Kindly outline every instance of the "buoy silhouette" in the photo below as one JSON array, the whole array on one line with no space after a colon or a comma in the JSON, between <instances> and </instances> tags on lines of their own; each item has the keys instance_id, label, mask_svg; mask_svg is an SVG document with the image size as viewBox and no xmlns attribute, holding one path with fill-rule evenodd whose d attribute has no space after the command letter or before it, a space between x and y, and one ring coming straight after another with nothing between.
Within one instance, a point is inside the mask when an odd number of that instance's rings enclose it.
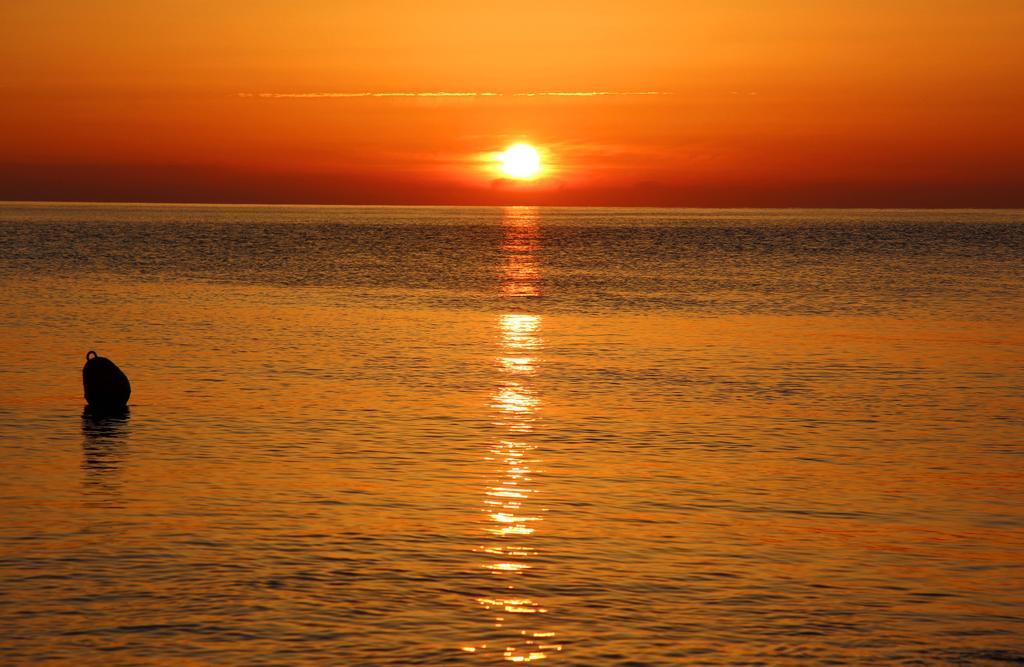
<instances>
[{"instance_id":1,"label":"buoy silhouette","mask_svg":"<svg viewBox=\"0 0 1024 667\"><path fill-rule=\"evenodd\" d=\"M114 362L107 358L98 356L95 351L89 351L86 356L86 362L82 371L83 378L84 396L90 408L102 411L113 411L125 409L131 393L129 379Z\"/></svg>"}]
</instances>

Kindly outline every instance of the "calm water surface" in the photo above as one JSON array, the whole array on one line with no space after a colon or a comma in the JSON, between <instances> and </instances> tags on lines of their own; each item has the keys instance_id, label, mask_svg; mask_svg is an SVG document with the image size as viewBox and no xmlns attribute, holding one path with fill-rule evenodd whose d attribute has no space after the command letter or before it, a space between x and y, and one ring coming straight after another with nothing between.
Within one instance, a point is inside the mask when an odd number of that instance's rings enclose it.
<instances>
[{"instance_id":1,"label":"calm water surface","mask_svg":"<svg viewBox=\"0 0 1024 667\"><path fill-rule=\"evenodd\" d=\"M794 664L1007 664L1024 660L1024 211L822 211L284 207L0 204L0 335L6 356L0 372L0 658L3 664L500 664L506 661L557 665ZM113 358L134 382L129 413L99 420L83 413L79 370L90 348Z\"/></svg>"}]
</instances>

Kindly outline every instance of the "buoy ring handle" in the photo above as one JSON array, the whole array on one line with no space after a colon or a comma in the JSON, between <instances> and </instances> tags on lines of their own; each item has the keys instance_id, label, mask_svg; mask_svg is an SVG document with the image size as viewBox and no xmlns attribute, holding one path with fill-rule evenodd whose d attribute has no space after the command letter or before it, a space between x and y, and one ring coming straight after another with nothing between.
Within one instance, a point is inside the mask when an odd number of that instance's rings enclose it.
<instances>
[{"instance_id":1,"label":"buoy ring handle","mask_svg":"<svg viewBox=\"0 0 1024 667\"><path fill-rule=\"evenodd\" d=\"M97 354L95 351L89 351L86 356L87 361L88 361L99 356Z\"/></svg>"}]
</instances>

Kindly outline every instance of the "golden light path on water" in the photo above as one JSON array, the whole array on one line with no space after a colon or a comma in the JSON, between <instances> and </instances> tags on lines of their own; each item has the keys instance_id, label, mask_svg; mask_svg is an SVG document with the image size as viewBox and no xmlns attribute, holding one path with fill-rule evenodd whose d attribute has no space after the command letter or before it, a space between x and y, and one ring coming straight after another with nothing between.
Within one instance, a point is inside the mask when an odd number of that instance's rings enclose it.
<instances>
[{"instance_id":1,"label":"golden light path on water","mask_svg":"<svg viewBox=\"0 0 1024 667\"><path fill-rule=\"evenodd\" d=\"M518 580L534 568L532 561L539 553L530 540L541 527L546 508L539 504L539 490L533 476L540 462L530 436L535 433L541 404L531 382L537 371L537 355L541 347L541 316L518 311L502 313L498 320L499 350L496 362L499 378L490 403L500 435L487 451L486 460L495 466L493 482L486 488L484 504L486 542L477 549L485 557L481 565L495 577L494 593L476 600L492 617L494 628L503 630L498 647L492 642L462 647L465 651L492 654L500 652L504 660L517 663L539 661L562 649L540 619L548 610L534 596L524 593ZM529 207L506 208L503 224L501 294L507 298L519 300L540 296L540 273L535 253L540 246L537 209Z\"/></svg>"}]
</instances>

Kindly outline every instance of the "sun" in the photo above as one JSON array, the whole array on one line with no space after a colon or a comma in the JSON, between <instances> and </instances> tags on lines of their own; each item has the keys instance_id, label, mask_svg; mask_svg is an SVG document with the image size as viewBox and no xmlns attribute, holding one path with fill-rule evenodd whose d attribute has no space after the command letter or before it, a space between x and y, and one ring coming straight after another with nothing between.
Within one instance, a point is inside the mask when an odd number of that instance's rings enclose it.
<instances>
[{"instance_id":1,"label":"sun","mask_svg":"<svg viewBox=\"0 0 1024 667\"><path fill-rule=\"evenodd\" d=\"M518 143L509 147L503 152L497 155L501 172L512 178L524 180L535 178L541 171L541 160L539 152L531 145L524 143Z\"/></svg>"}]
</instances>

